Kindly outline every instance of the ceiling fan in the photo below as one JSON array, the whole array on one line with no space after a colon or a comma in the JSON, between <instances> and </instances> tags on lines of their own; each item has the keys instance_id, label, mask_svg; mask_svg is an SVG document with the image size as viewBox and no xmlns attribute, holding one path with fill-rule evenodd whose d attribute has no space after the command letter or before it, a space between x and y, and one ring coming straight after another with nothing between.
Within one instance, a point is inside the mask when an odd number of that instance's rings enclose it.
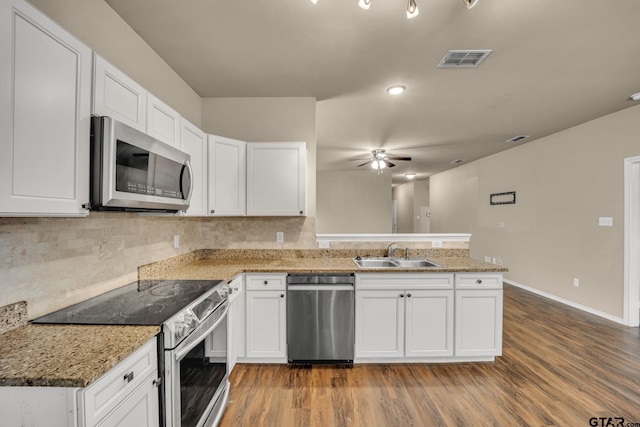
<instances>
[{"instance_id":1,"label":"ceiling fan","mask_svg":"<svg viewBox=\"0 0 640 427\"><path fill-rule=\"evenodd\" d=\"M377 170L378 174L382 173L382 169L388 167L392 167L396 166L395 164L390 162L390 160L401 161L410 161L413 159L410 157L396 156L387 156L385 149L374 149L371 151L372 155L371 160L370 160L357 166L360 167L370 164L372 168ZM363 160L361 159L354 159L357 160Z\"/></svg>"}]
</instances>

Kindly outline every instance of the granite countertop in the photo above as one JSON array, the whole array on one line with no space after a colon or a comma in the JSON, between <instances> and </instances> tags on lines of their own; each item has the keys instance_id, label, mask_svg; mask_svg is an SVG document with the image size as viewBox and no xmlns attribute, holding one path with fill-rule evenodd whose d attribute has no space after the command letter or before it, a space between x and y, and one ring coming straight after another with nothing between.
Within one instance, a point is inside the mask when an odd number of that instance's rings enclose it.
<instances>
[{"instance_id":1,"label":"granite countertop","mask_svg":"<svg viewBox=\"0 0 640 427\"><path fill-rule=\"evenodd\" d=\"M0 335L0 386L33 386L86 387L120 362L161 331L158 326L41 325L27 324ZM244 250L211 251L198 251L144 266L139 267L139 280L152 279L205 280L229 280L241 273L302 273L325 272L387 273L408 272L506 272L506 268L459 255L457 250L438 252L448 256L439 257L427 256L444 267L438 268L427 268L359 269L352 260L353 253L348 251L288 251Z\"/></svg>"},{"instance_id":2,"label":"granite countertop","mask_svg":"<svg viewBox=\"0 0 640 427\"><path fill-rule=\"evenodd\" d=\"M104 326L82 325L37 325L27 324L0 335L0 386L40 386L63 387L86 387L119 363L160 332L160 328L156 326Z\"/></svg>"},{"instance_id":3,"label":"granite countertop","mask_svg":"<svg viewBox=\"0 0 640 427\"><path fill-rule=\"evenodd\" d=\"M385 269L367 268L363 269L356 266L352 258L310 258L301 257L299 258L283 258L273 259L251 258L210 258L198 259L182 264L178 263L165 265L148 271L141 271L141 279L219 279L228 281L238 274L245 273L311 273L334 272L364 273L433 272L505 272L509 270L505 267L498 266L467 257L429 258L444 267L437 268L433 267L425 268L399 268Z\"/></svg>"}]
</instances>

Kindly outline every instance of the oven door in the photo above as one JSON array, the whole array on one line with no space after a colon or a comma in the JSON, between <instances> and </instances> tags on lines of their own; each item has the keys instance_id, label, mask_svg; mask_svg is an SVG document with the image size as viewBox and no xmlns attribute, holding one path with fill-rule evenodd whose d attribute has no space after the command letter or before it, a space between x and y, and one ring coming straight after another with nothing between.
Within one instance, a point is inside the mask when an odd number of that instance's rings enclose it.
<instances>
[{"instance_id":1,"label":"oven door","mask_svg":"<svg viewBox=\"0 0 640 427\"><path fill-rule=\"evenodd\" d=\"M165 417L167 427L207 427L217 425L225 408L228 395L228 357L227 318L228 306L226 305L213 313L174 350L165 351L165 378L166 382Z\"/></svg>"}]
</instances>

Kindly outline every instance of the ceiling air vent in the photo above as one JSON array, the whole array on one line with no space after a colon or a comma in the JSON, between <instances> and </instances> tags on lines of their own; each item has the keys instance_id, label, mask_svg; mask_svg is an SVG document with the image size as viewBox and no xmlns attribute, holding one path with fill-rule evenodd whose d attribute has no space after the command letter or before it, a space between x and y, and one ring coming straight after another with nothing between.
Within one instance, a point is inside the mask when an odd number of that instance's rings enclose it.
<instances>
[{"instance_id":1,"label":"ceiling air vent","mask_svg":"<svg viewBox=\"0 0 640 427\"><path fill-rule=\"evenodd\" d=\"M476 68L493 50L449 50L438 66L438 68Z\"/></svg>"},{"instance_id":2,"label":"ceiling air vent","mask_svg":"<svg viewBox=\"0 0 640 427\"><path fill-rule=\"evenodd\" d=\"M518 135L520 136L516 136L505 141L505 142L512 143L518 142L527 138L529 138L529 135Z\"/></svg>"}]
</instances>

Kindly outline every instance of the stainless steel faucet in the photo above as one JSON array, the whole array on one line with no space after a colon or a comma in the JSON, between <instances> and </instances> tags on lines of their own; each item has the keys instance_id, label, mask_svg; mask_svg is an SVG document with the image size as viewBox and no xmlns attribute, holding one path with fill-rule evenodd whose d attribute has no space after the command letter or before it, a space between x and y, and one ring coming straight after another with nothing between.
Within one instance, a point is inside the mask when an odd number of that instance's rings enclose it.
<instances>
[{"instance_id":1,"label":"stainless steel faucet","mask_svg":"<svg viewBox=\"0 0 640 427\"><path fill-rule=\"evenodd\" d=\"M388 245L387 250L387 257L391 258L393 254L393 246L397 243L392 243Z\"/></svg>"}]
</instances>

